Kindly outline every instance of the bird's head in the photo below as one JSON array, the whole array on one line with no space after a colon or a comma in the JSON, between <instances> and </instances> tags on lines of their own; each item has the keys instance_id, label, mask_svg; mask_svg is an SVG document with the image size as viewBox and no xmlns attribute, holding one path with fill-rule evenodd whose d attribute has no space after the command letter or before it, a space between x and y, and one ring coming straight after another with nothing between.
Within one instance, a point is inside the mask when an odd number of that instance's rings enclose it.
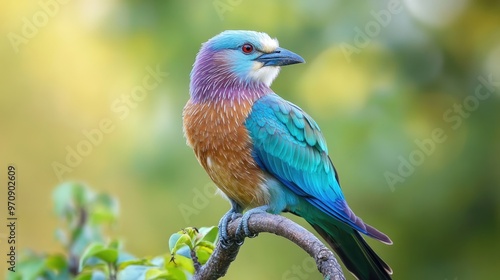
<instances>
[{"instance_id":1,"label":"bird's head","mask_svg":"<svg viewBox=\"0 0 500 280\"><path fill-rule=\"evenodd\" d=\"M280 70L280 66L303 63L304 59L298 55L288 50L279 47L278 41L265 33L252 31L231 30L222 32L203 44L196 58L193 69L191 73L191 95L228 95L225 97L230 97L238 92L230 88L236 86L241 88L246 87L251 89L258 88L268 88L277 76Z\"/></svg>"}]
</instances>

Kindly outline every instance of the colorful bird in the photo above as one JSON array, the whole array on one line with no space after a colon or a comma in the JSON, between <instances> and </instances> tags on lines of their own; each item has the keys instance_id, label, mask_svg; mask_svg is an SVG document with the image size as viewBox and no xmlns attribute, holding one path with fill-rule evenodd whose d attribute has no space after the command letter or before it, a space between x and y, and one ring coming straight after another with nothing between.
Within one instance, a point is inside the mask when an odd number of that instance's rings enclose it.
<instances>
[{"instance_id":1,"label":"colorful bird","mask_svg":"<svg viewBox=\"0 0 500 280\"><path fill-rule=\"evenodd\" d=\"M251 214L262 211L274 214L289 212L304 218L325 239L341 258L348 269L359 279L390 279L391 269L368 245L359 233L364 234L388 244L393 244L389 237L362 221L349 207L341 190L338 175L329 157L326 142L317 123L299 107L283 99L270 89L271 84L278 74L281 66L305 62L300 56L279 46L278 41L261 32L249 31L224 31L203 44L197 56L191 73L190 98L183 111L183 126L188 145L193 149L198 160L210 177L231 203L232 207L220 222L222 242L230 242L226 229L228 222L245 209L250 209L243 216L242 228L247 236L252 235L248 230L248 219Z\"/></svg>"}]
</instances>

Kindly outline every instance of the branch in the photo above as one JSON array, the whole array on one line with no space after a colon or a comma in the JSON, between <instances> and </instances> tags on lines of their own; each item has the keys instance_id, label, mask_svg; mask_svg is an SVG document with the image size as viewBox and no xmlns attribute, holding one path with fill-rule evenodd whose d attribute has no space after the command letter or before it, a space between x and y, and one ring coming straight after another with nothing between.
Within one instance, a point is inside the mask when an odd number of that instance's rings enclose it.
<instances>
[{"instance_id":1,"label":"branch","mask_svg":"<svg viewBox=\"0 0 500 280\"><path fill-rule=\"evenodd\" d=\"M324 279L337 280L345 280L340 266L333 254L318 238L306 229L283 216L264 213L259 213L251 216L248 223L250 231L254 233L269 232L288 239L300 247L315 259L318 270L323 274ZM225 249L221 245L219 241L214 251L207 263L197 270L194 276L194 280L210 280L217 279L225 275L232 261L234 261L239 251L240 245L234 244ZM237 228L241 221L241 217L230 222L228 226L228 232L229 236L234 237Z\"/></svg>"}]
</instances>

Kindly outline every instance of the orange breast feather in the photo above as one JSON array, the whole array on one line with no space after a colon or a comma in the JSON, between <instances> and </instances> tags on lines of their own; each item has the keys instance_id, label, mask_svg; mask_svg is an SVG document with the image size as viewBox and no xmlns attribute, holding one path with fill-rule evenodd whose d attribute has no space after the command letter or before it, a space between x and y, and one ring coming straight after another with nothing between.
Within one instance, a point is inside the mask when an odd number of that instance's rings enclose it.
<instances>
[{"instance_id":1,"label":"orange breast feather","mask_svg":"<svg viewBox=\"0 0 500 280\"><path fill-rule=\"evenodd\" d=\"M264 173L257 165L251 155L251 141L247 130L244 125L245 120L251 109L251 104L247 102L237 103L225 102L214 104L210 103L196 104L189 101L183 111L184 131L188 144L192 147L199 162L204 168L210 177L224 194L244 207L254 207L267 204L269 199L269 194L263 185Z\"/></svg>"}]
</instances>

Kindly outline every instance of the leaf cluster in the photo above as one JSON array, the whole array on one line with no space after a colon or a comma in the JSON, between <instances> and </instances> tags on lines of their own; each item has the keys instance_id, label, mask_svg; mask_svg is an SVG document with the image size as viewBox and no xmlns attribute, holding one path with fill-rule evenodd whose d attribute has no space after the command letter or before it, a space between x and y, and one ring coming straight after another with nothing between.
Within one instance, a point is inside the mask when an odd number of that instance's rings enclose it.
<instances>
[{"instance_id":1,"label":"leaf cluster","mask_svg":"<svg viewBox=\"0 0 500 280\"><path fill-rule=\"evenodd\" d=\"M111 279L130 280L143 279L152 280L156 279L183 280L191 279L196 269L207 262L213 252L217 241L218 231L217 227L193 228L185 228L172 235L169 240L169 253L160 256L139 258L125 251L120 240L106 236L105 229L110 228L117 223L119 212L119 206L116 199L105 193L96 193L82 183L63 183L56 188L53 193L53 200L55 213L62 221L63 226L55 231L56 238L64 248L63 252L51 253L36 253L30 250L23 252L18 260L16 272L7 272L7 280L30 280L34 279L61 280L71 279L78 280L98 280Z\"/></svg>"}]
</instances>

